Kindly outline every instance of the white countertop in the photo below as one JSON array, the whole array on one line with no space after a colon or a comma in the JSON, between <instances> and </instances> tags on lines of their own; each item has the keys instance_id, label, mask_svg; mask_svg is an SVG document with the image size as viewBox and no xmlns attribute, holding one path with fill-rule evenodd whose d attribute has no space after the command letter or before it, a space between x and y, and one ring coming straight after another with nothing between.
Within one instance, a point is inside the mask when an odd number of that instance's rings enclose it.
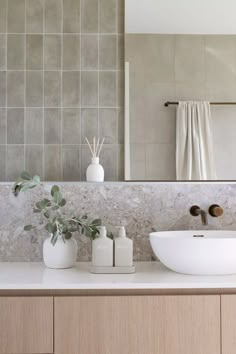
<instances>
[{"instance_id":1,"label":"white countertop","mask_svg":"<svg viewBox=\"0 0 236 354\"><path fill-rule=\"evenodd\" d=\"M161 263L155 262L140 262L136 263L136 273L127 275L108 275L92 274L89 272L90 268L90 263L77 263L77 267L66 270L57 270L47 269L43 263L12 263L0 263L0 290L65 290L63 289L83 290L132 289L231 289L236 288L236 275L224 276L193 276L177 274L165 268Z\"/></svg>"}]
</instances>

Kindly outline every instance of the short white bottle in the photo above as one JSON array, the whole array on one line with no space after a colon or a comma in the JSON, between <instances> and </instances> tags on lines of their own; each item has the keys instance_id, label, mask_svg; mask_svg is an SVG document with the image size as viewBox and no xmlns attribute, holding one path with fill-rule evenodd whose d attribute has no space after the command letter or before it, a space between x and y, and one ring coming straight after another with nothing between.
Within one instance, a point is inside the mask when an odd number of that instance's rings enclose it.
<instances>
[{"instance_id":1,"label":"short white bottle","mask_svg":"<svg viewBox=\"0 0 236 354\"><path fill-rule=\"evenodd\" d=\"M104 182L104 170L102 166L102 165L99 164L99 157L94 157L92 158L92 162L88 167L86 173L86 178L88 182Z\"/></svg>"},{"instance_id":2,"label":"short white bottle","mask_svg":"<svg viewBox=\"0 0 236 354\"><path fill-rule=\"evenodd\" d=\"M124 227L120 227L119 231L118 236L115 240L115 266L121 267L124 266L133 266L133 241L130 239L126 237L126 231Z\"/></svg>"},{"instance_id":3,"label":"short white bottle","mask_svg":"<svg viewBox=\"0 0 236 354\"><path fill-rule=\"evenodd\" d=\"M92 242L92 265L97 267L102 266L100 267L109 266L113 266L113 240L107 237L107 233L106 228L105 226L101 226L100 229L100 233L99 237Z\"/></svg>"}]
</instances>

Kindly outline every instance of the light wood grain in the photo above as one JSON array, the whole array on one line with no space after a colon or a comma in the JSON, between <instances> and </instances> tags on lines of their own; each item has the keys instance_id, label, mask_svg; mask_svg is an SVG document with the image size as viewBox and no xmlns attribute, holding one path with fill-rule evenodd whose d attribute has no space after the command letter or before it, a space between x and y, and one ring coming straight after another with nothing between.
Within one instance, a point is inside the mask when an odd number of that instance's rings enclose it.
<instances>
[{"instance_id":1,"label":"light wood grain","mask_svg":"<svg viewBox=\"0 0 236 354\"><path fill-rule=\"evenodd\" d=\"M96 297L55 297L55 354L175 354L220 354L220 296L104 296Z\"/></svg>"},{"instance_id":2,"label":"light wood grain","mask_svg":"<svg viewBox=\"0 0 236 354\"><path fill-rule=\"evenodd\" d=\"M236 295L223 295L221 298L221 310L222 332L222 354L235 354L236 352Z\"/></svg>"},{"instance_id":3,"label":"light wood grain","mask_svg":"<svg viewBox=\"0 0 236 354\"><path fill-rule=\"evenodd\" d=\"M53 298L49 297L0 297L0 353L23 354L30 354L53 353Z\"/></svg>"}]
</instances>

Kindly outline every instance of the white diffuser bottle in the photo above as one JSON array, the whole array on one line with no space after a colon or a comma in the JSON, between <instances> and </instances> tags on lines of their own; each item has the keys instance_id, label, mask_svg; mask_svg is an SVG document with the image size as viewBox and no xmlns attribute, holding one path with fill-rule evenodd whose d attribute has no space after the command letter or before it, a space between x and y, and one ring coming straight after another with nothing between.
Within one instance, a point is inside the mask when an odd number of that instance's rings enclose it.
<instances>
[{"instance_id":1,"label":"white diffuser bottle","mask_svg":"<svg viewBox=\"0 0 236 354\"><path fill-rule=\"evenodd\" d=\"M107 237L107 234L106 227L102 226L100 228L100 232L99 237L92 242L92 265L96 267L112 267L113 265L113 240Z\"/></svg>"},{"instance_id":2,"label":"white diffuser bottle","mask_svg":"<svg viewBox=\"0 0 236 354\"><path fill-rule=\"evenodd\" d=\"M91 161L93 162L88 166L86 173L86 178L88 182L104 182L104 170L102 166L102 165L99 164L99 157L92 157Z\"/></svg>"},{"instance_id":3,"label":"white diffuser bottle","mask_svg":"<svg viewBox=\"0 0 236 354\"><path fill-rule=\"evenodd\" d=\"M91 145L89 142L87 138L87 137L85 138L89 148L92 155L91 163L88 167L86 173L86 178L87 182L104 182L104 170L102 166L100 165L99 160L100 153L102 149L104 142L105 138L104 137L100 145L100 139L93 138L93 142Z\"/></svg>"},{"instance_id":4,"label":"white diffuser bottle","mask_svg":"<svg viewBox=\"0 0 236 354\"><path fill-rule=\"evenodd\" d=\"M129 267L133 266L133 241L130 239L126 237L126 231L124 227L120 227L118 236L115 240L115 266L120 267Z\"/></svg>"}]
</instances>

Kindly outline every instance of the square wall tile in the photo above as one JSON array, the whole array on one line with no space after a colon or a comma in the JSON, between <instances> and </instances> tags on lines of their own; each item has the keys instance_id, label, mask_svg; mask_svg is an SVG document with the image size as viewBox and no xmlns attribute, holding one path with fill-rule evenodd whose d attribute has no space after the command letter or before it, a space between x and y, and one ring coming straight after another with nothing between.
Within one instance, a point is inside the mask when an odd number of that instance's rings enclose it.
<instances>
[{"instance_id":1,"label":"square wall tile","mask_svg":"<svg viewBox=\"0 0 236 354\"><path fill-rule=\"evenodd\" d=\"M25 111L25 144L42 144L43 142L43 109L41 108L27 108Z\"/></svg>"},{"instance_id":2,"label":"square wall tile","mask_svg":"<svg viewBox=\"0 0 236 354\"><path fill-rule=\"evenodd\" d=\"M1 182L5 182L6 180L6 146L0 145L0 180Z\"/></svg>"},{"instance_id":3,"label":"square wall tile","mask_svg":"<svg viewBox=\"0 0 236 354\"><path fill-rule=\"evenodd\" d=\"M6 32L7 22L7 0L0 0L0 10L1 8L0 15L0 31L1 33L5 33Z\"/></svg>"},{"instance_id":4,"label":"square wall tile","mask_svg":"<svg viewBox=\"0 0 236 354\"><path fill-rule=\"evenodd\" d=\"M4 34L0 34L0 70L6 70L6 35Z\"/></svg>"},{"instance_id":5,"label":"square wall tile","mask_svg":"<svg viewBox=\"0 0 236 354\"><path fill-rule=\"evenodd\" d=\"M92 159L91 153L89 149L88 145L81 145L81 180L86 181L86 172L87 168L91 162L91 157Z\"/></svg>"},{"instance_id":6,"label":"square wall tile","mask_svg":"<svg viewBox=\"0 0 236 354\"><path fill-rule=\"evenodd\" d=\"M117 130L118 126L117 111L116 109L100 109L99 112L99 136L102 138L100 139L105 138L104 144L116 144L117 142Z\"/></svg>"},{"instance_id":7,"label":"square wall tile","mask_svg":"<svg viewBox=\"0 0 236 354\"><path fill-rule=\"evenodd\" d=\"M61 153L61 146L59 145L45 145L44 154L44 180L47 181L61 181L62 179L62 172L61 174L62 169L61 162L62 158Z\"/></svg>"},{"instance_id":8,"label":"square wall tile","mask_svg":"<svg viewBox=\"0 0 236 354\"><path fill-rule=\"evenodd\" d=\"M116 61L117 57L117 36L113 35L100 35L99 38L99 69L102 70L115 70L117 65Z\"/></svg>"},{"instance_id":9,"label":"square wall tile","mask_svg":"<svg viewBox=\"0 0 236 354\"><path fill-rule=\"evenodd\" d=\"M94 71L95 72L87 72L83 71L81 74L82 76L81 80L82 106L85 107L91 107L98 106L98 72Z\"/></svg>"},{"instance_id":10,"label":"square wall tile","mask_svg":"<svg viewBox=\"0 0 236 354\"><path fill-rule=\"evenodd\" d=\"M99 88L100 86L99 93L99 102L100 106L115 107L116 107L116 97L117 93L116 88L116 72L108 72L102 71L100 72L99 81Z\"/></svg>"},{"instance_id":11,"label":"square wall tile","mask_svg":"<svg viewBox=\"0 0 236 354\"><path fill-rule=\"evenodd\" d=\"M62 143L65 144L80 144L81 139L80 138L80 130L81 132L80 125L80 110L78 109L64 109L63 111L63 115L62 136Z\"/></svg>"},{"instance_id":12,"label":"square wall tile","mask_svg":"<svg viewBox=\"0 0 236 354\"><path fill-rule=\"evenodd\" d=\"M6 119L6 109L0 108L0 145L2 144L6 144L6 128L7 124Z\"/></svg>"},{"instance_id":13,"label":"square wall tile","mask_svg":"<svg viewBox=\"0 0 236 354\"><path fill-rule=\"evenodd\" d=\"M0 71L0 107L6 107L6 72L2 71Z\"/></svg>"},{"instance_id":14,"label":"square wall tile","mask_svg":"<svg viewBox=\"0 0 236 354\"><path fill-rule=\"evenodd\" d=\"M8 16L8 33L25 33L25 0L8 0L8 12L7 10Z\"/></svg>"},{"instance_id":15,"label":"square wall tile","mask_svg":"<svg viewBox=\"0 0 236 354\"><path fill-rule=\"evenodd\" d=\"M124 35L118 35L117 41L118 41L117 59L117 68L120 70L124 70L125 59L124 56Z\"/></svg>"},{"instance_id":16,"label":"square wall tile","mask_svg":"<svg viewBox=\"0 0 236 354\"><path fill-rule=\"evenodd\" d=\"M44 69L47 70L61 70L61 36L59 35L45 35L44 38Z\"/></svg>"},{"instance_id":17,"label":"square wall tile","mask_svg":"<svg viewBox=\"0 0 236 354\"><path fill-rule=\"evenodd\" d=\"M7 112L7 144L24 144L24 108L18 108L14 109L8 109Z\"/></svg>"},{"instance_id":18,"label":"square wall tile","mask_svg":"<svg viewBox=\"0 0 236 354\"><path fill-rule=\"evenodd\" d=\"M26 69L29 70L42 70L43 68L43 36L34 34L32 35L26 35Z\"/></svg>"},{"instance_id":19,"label":"square wall tile","mask_svg":"<svg viewBox=\"0 0 236 354\"><path fill-rule=\"evenodd\" d=\"M7 148L6 169L6 180L9 181L14 181L19 177L21 173L24 169L24 145L8 145Z\"/></svg>"},{"instance_id":20,"label":"square wall tile","mask_svg":"<svg viewBox=\"0 0 236 354\"><path fill-rule=\"evenodd\" d=\"M81 64L82 70L97 70L98 68L98 35L94 35L90 34L92 35L82 35L81 38Z\"/></svg>"},{"instance_id":21,"label":"square wall tile","mask_svg":"<svg viewBox=\"0 0 236 354\"><path fill-rule=\"evenodd\" d=\"M80 72L69 71L65 71L64 73L63 71L63 106L66 107L79 107L80 103Z\"/></svg>"},{"instance_id":22,"label":"square wall tile","mask_svg":"<svg viewBox=\"0 0 236 354\"><path fill-rule=\"evenodd\" d=\"M116 18L116 0L100 0L99 5L99 32L102 33L116 33L117 31Z\"/></svg>"},{"instance_id":23,"label":"square wall tile","mask_svg":"<svg viewBox=\"0 0 236 354\"><path fill-rule=\"evenodd\" d=\"M24 90L25 86L24 79L24 72L22 71L11 71L7 72L7 101L8 107L24 107Z\"/></svg>"},{"instance_id":24,"label":"square wall tile","mask_svg":"<svg viewBox=\"0 0 236 354\"><path fill-rule=\"evenodd\" d=\"M124 126L125 122L124 111L123 109L118 109L118 143L120 144L124 144Z\"/></svg>"},{"instance_id":25,"label":"square wall tile","mask_svg":"<svg viewBox=\"0 0 236 354\"><path fill-rule=\"evenodd\" d=\"M41 145L29 145L25 147L25 169L27 172L28 170L30 174L33 175L43 176L43 146Z\"/></svg>"},{"instance_id":26,"label":"square wall tile","mask_svg":"<svg viewBox=\"0 0 236 354\"><path fill-rule=\"evenodd\" d=\"M45 33L61 33L62 31L62 2L59 0L45 0L44 16L44 20L45 22L44 27Z\"/></svg>"},{"instance_id":27,"label":"square wall tile","mask_svg":"<svg viewBox=\"0 0 236 354\"><path fill-rule=\"evenodd\" d=\"M8 70L24 70L25 60L25 36L21 34L17 34L15 35L8 35L7 42L7 66Z\"/></svg>"},{"instance_id":28,"label":"square wall tile","mask_svg":"<svg viewBox=\"0 0 236 354\"><path fill-rule=\"evenodd\" d=\"M82 144L86 144L86 140L85 138L86 136L90 143L91 142L92 142L93 137L96 136L96 138L99 134L98 133L98 109L94 109L88 108L90 109L82 109L81 112L82 117L81 122L81 142Z\"/></svg>"},{"instance_id":29,"label":"square wall tile","mask_svg":"<svg viewBox=\"0 0 236 354\"><path fill-rule=\"evenodd\" d=\"M81 20L82 24L81 25L82 29L82 33L97 33L98 31L98 1L100 0L81 0Z\"/></svg>"},{"instance_id":30,"label":"square wall tile","mask_svg":"<svg viewBox=\"0 0 236 354\"><path fill-rule=\"evenodd\" d=\"M105 145L102 150L100 156L100 162L104 169L104 180L107 181L117 181L118 176L117 172L118 168L118 150L117 146L109 145Z\"/></svg>"},{"instance_id":31,"label":"square wall tile","mask_svg":"<svg viewBox=\"0 0 236 354\"><path fill-rule=\"evenodd\" d=\"M80 181L80 174L81 170L80 165L80 147L75 145L63 145L62 148L62 165L63 181Z\"/></svg>"},{"instance_id":32,"label":"square wall tile","mask_svg":"<svg viewBox=\"0 0 236 354\"><path fill-rule=\"evenodd\" d=\"M196 83L200 82L203 83L205 78L205 45L203 36L181 35L176 36L175 73L175 77L177 82L192 82Z\"/></svg>"},{"instance_id":33,"label":"square wall tile","mask_svg":"<svg viewBox=\"0 0 236 354\"><path fill-rule=\"evenodd\" d=\"M80 0L63 0L63 32L66 33L79 33L80 31Z\"/></svg>"},{"instance_id":34,"label":"square wall tile","mask_svg":"<svg viewBox=\"0 0 236 354\"><path fill-rule=\"evenodd\" d=\"M236 40L235 36L230 36L221 35L217 36L205 36L205 45L206 67L206 87L209 88L218 89L222 87L227 87L229 91L231 90L235 90L236 75L235 70L236 66L235 61L235 46Z\"/></svg>"},{"instance_id":35,"label":"square wall tile","mask_svg":"<svg viewBox=\"0 0 236 354\"><path fill-rule=\"evenodd\" d=\"M44 74L44 103L45 107L60 107L61 103L61 96L62 78L61 71L45 71Z\"/></svg>"},{"instance_id":36,"label":"square wall tile","mask_svg":"<svg viewBox=\"0 0 236 354\"><path fill-rule=\"evenodd\" d=\"M43 31L43 1L45 0L26 0L26 32L29 33L42 33Z\"/></svg>"},{"instance_id":37,"label":"square wall tile","mask_svg":"<svg viewBox=\"0 0 236 354\"><path fill-rule=\"evenodd\" d=\"M47 144L61 144L61 110L59 109L54 109L50 108L44 110L44 143Z\"/></svg>"},{"instance_id":38,"label":"square wall tile","mask_svg":"<svg viewBox=\"0 0 236 354\"><path fill-rule=\"evenodd\" d=\"M43 106L43 72L41 71L27 71L26 74L26 106L31 107L39 107Z\"/></svg>"},{"instance_id":39,"label":"square wall tile","mask_svg":"<svg viewBox=\"0 0 236 354\"><path fill-rule=\"evenodd\" d=\"M63 38L63 69L66 70L79 70L80 68L80 35L64 35Z\"/></svg>"}]
</instances>

